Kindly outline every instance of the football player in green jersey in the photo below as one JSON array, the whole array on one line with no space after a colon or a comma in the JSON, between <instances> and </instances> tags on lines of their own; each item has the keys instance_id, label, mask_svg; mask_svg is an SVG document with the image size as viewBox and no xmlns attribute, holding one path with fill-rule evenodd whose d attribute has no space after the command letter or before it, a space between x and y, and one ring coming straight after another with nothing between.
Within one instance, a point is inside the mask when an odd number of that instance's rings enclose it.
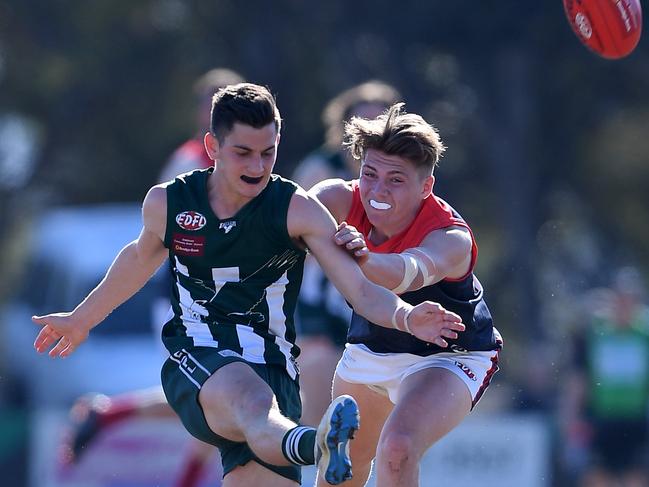
<instances>
[{"instance_id":1,"label":"football player in green jersey","mask_svg":"<svg viewBox=\"0 0 649 487\"><path fill-rule=\"evenodd\" d=\"M325 273L358 312L377 325L406 331L421 339L442 346L465 329L459 316L428 300L414 307L365 278L351 256L333 242L336 224L330 213L314 198L292 182L272 174L280 138L281 118L272 94L263 86L243 82L217 91L212 104L210 132L205 135L206 150L215 163L213 168L195 171L150 189L143 202L143 227L139 236L121 250L102 281L73 311L32 318L41 328L34 344L36 350L57 358L69 356L110 312L139 290L168 256L173 282L171 293L172 313L161 334L170 356L163 366L162 381L167 399L191 434L220 448L224 470L224 486L245 485L293 486L300 481L300 465L318 464L320 475L333 485L350 478L349 442L359 425L357 404L350 395L334 399L317 430L299 425L300 405L293 316L307 248L317 259Z\"/></svg>"}]
</instances>

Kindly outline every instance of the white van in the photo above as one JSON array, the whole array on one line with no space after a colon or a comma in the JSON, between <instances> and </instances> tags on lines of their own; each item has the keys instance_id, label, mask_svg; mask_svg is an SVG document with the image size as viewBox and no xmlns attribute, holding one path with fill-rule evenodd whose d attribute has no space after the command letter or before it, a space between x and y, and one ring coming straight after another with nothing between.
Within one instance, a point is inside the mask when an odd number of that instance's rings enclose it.
<instances>
[{"instance_id":1,"label":"white van","mask_svg":"<svg viewBox=\"0 0 649 487\"><path fill-rule=\"evenodd\" d=\"M101 324L91 331L89 339L77 349L73 355L64 359L52 359L35 351L32 345L39 328L31 322L31 315L71 310L102 278L120 249L138 236L141 228L141 209L138 203L56 208L49 210L35 220L27 244L27 257L16 294L0 313L0 329L3 369L23 386L29 404L41 407L68 407L80 395L93 391L109 394L159 384L160 367L164 357L158 332L156 311L167 303L164 290L166 264L144 288L116 310Z\"/></svg>"}]
</instances>

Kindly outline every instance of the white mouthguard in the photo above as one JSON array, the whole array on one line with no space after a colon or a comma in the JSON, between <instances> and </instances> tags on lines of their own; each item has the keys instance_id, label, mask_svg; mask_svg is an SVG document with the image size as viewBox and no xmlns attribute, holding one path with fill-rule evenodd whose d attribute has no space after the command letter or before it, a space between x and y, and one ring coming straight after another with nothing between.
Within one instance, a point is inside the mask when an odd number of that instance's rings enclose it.
<instances>
[{"instance_id":1,"label":"white mouthguard","mask_svg":"<svg viewBox=\"0 0 649 487\"><path fill-rule=\"evenodd\" d=\"M391 209L391 205L387 203L382 202L378 202L375 200L371 199L370 201L370 205L374 208L380 210L386 210Z\"/></svg>"}]
</instances>

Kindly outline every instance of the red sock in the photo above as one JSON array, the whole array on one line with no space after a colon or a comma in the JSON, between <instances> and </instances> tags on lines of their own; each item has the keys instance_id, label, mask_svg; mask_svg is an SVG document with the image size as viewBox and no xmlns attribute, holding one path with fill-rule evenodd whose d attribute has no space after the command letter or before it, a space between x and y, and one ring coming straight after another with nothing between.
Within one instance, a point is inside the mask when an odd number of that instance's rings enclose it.
<instances>
[{"instance_id":1,"label":"red sock","mask_svg":"<svg viewBox=\"0 0 649 487\"><path fill-rule=\"evenodd\" d=\"M191 454L183 463L181 472L174 486L175 487L196 487L202 475L204 463L200 458L195 455Z\"/></svg>"},{"instance_id":2,"label":"red sock","mask_svg":"<svg viewBox=\"0 0 649 487\"><path fill-rule=\"evenodd\" d=\"M98 415L99 424L103 427L112 425L137 414L139 410L139 403L135 398L126 396L127 397L108 398L108 401L97 404L93 404L93 409Z\"/></svg>"}]
</instances>

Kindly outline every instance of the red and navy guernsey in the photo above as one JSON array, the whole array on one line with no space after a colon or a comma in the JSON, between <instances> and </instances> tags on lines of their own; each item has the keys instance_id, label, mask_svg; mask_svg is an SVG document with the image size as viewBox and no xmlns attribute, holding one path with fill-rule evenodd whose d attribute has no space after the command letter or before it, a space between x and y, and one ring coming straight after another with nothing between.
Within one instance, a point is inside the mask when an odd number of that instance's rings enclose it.
<instances>
[{"instance_id":1,"label":"red and navy guernsey","mask_svg":"<svg viewBox=\"0 0 649 487\"><path fill-rule=\"evenodd\" d=\"M477 245L471 233L473 239L471 265L466 275L459 279L446 279L415 291L403 293L399 296L410 304L415 305L427 300L439 303L443 307L460 315L466 327L456 340L447 340L450 347L444 348L422 341L407 333L373 324L354 311L348 333L347 342L355 344L363 344L375 353L408 353L424 356L442 352L486 351L499 349L503 346L500 336L494 327L492 317L483 297L483 287L473 272L477 257ZM462 217L446 202L437 196L431 195L424 200L419 212L410 226L401 233L392 237L379 245L373 245L369 240L368 236L372 226L362 206L358 181L353 181L352 185L353 191L352 204L346 221L364 234L369 251L380 253L399 253L407 249L419 246L425 237L432 231L453 226L461 226L471 230Z\"/></svg>"}]
</instances>

